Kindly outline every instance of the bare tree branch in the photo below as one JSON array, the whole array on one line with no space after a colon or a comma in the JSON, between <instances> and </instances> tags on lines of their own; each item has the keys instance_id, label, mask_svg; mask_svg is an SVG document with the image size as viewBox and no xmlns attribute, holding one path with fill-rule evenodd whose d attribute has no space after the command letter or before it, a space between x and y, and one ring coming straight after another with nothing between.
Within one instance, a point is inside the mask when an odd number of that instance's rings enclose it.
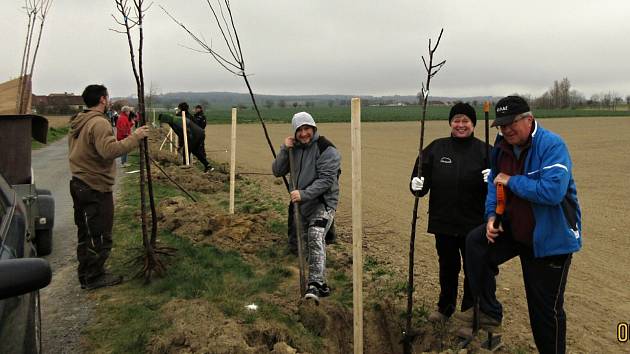
<instances>
[{"instance_id":1,"label":"bare tree branch","mask_svg":"<svg viewBox=\"0 0 630 354\"><path fill-rule=\"evenodd\" d=\"M210 1L211 0L206 0L207 3L215 19L217 25L225 42L227 43L227 47L235 61L241 62L240 58L235 52L236 48L232 45L231 45L226 35L224 27L219 19L215 10ZM217 0L218 5L222 12L221 2ZM229 3L226 2L226 6L229 7ZM228 26L227 30L228 34L230 32Z\"/></svg>"},{"instance_id":2,"label":"bare tree branch","mask_svg":"<svg viewBox=\"0 0 630 354\"><path fill-rule=\"evenodd\" d=\"M142 234L144 250L144 265L141 272L144 276L146 282L150 282L153 273L160 275L164 273L165 267L156 253L157 245L157 215L153 193L149 147L145 137L140 144L140 183L141 205ZM145 7L143 0L133 0L133 6L129 5L128 0L115 0L117 10L122 19L118 19L114 16L114 20L123 27L127 38L132 68L137 87L138 105L138 110L142 125L146 124L146 116L144 90L143 56L144 42L143 21L145 12L150 5ZM145 192L145 179L148 192L151 215L151 235L149 239L147 232L146 199ZM131 32L135 26L138 31L138 59L136 63ZM135 17L130 17L132 10Z\"/></svg>"},{"instance_id":3,"label":"bare tree branch","mask_svg":"<svg viewBox=\"0 0 630 354\"><path fill-rule=\"evenodd\" d=\"M40 13L40 25L35 49L31 63L31 66L29 75L32 79L35 63L40 44L46 17L50 8L52 4L52 0L44 0L41 2Z\"/></svg>"},{"instance_id":4,"label":"bare tree branch","mask_svg":"<svg viewBox=\"0 0 630 354\"><path fill-rule=\"evenodd\" d=\"M163 11L177 24L185 31L186 31L193 40L202 48L204 52L210 54L220 65L233 74L238 76L242 76L242 67L238 63L234 63L225 58L211 48L211 46L207 45L205 41L201 39L186 27L183 23L179 21L170 14L165 8L160 5Z\"/></svg>"},{"instance_id":5,"label":"bare tree branch","mask_svg":"<svg viewBox=\"0 0 630 354\"><path fill-rule=\"evenodd\" d=\"M271 142L267 128L258 106L256 102L254 94L245 71L245 62L239 38L229 0L216 0L218 4L220 16L218 14L210 0L206 0L217 26L233 60L228 60L226 55L222 55L213 49L203 40L190 31L184 24L169 13L164 7L160 6L165 13L178 25L203 49L214 58L217 63L231 73L242 77L248 89L252 103L262 126L269 147L274 158L276 158L276 152ZM289 186L286 177L282 177L288 192Z\"/></svg>"},{"instance_id":6,"label":"bare tree branch","mask_svg":"<svg viewBox=\"0 0 630 354\"><path fill-rule=\"evenodd\" d=\"M23 53L18 86L18 92L16 106L17 113L22 114L27 113L28 105L31 93L27 89L32 81L32 77L41 40L46 17L53 0L25 0L24 7L25 12L28 18L27 31ZM40 22L34 50L31 55L32 44L38 18Z\"/></svg>"},{"instance_id":7,"label":"bare tree branch","mask_svg":"<svg viewBox=\"0 0 630 354\"><path fill-rule=\"evenodd\" d=\"M405 354L411 354L412 350L412 343L416 335L412 327L413 301L414 279L414 258L416 230L418 214L419 196L415 195L414 205L411 226L408 271L407 294L407 303L406 326L403 339L403 349ZM433 64L434 54L439 44L443 32L443 28L440 32L438 39L434 47L431 46L431 39L429 39L429 60L428 65L423 55L422 60L426 73L426 85L422 81L421 92L423 97L421 122L420 127L420 138L418 154L418 164L416 174L418 177L422 176L422 153L424 142L424 129L426 117L426 112L430 88L430 83L433 76L435 76L445 63L445 60L435 65Z\"/></svg>"}]
</instances>

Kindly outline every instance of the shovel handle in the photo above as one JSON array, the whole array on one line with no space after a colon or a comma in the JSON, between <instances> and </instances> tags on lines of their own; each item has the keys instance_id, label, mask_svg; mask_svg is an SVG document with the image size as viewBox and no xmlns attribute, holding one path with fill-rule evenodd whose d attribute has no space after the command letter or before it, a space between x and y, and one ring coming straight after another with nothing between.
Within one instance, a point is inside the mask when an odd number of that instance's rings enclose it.
<instances>
[{"instance_id":1,"label":"shovel handle","mask_svg":"<svg viewBox=\"0 0 630 354\"><path fill-rule=\"evenodd\" d=\"M496 216L493 225L494 228L498 228L501 222L502 217L505 211L505 204L506 200L504 187L502 183L497 183L496 188L496 193L497 203L495 211Z\"/></svg>"},{"instance_id":2,"label":"shovel handle","mask_svg":"<svg viewBox=\"0 0 630 354\"><path fill-rule=\"evenodd\" d=\"M299 209L299 203L295 202L293 204L294 218L294 222L296 230L296 234L298 250L299 271L300 289L300 293L302 297L306 291L306 267L304 259L304 252L305 254L303 239L303 233L300 214ZM293 148L289 146L288 150L289 156L289 166L291 177L291 182L293 190L297 189L297 181L296 176L294 172L293 159Z\"/></svg>"}]
</instances>

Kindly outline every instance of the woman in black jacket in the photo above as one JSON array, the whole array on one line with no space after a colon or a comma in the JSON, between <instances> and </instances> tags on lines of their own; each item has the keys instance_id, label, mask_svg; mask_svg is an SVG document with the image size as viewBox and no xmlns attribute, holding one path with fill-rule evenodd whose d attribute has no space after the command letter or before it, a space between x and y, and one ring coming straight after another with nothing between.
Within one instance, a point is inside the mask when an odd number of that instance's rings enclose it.
<instances>
[{"instance_id":1,"label":"woman in black jacket","mask_svg":"<svg viewBox=\"0 0 630 354\"><path fill-rule=\"evenodd\" d=\"M436 310L429 315L429 321L447 320L455 311L457 298L459 273L463 264L465 253L465 237L470 230L483 223L485 198L487 190L487 179L489 163L487 156L487 145L473 135L476 122L476 113L473 107L466 103L457 103L452 108L449 115L449 124L452 132L449 137L437 139L427 146L422 153L422 177L417 174L418 159L416 159L409 188L413 194L422 197L431 191L429 198L429 210L428 233L434 233L439 264L440 295ZM473 306L473 299L465 276L461 312Z\"/></svg>"}]
</instances>

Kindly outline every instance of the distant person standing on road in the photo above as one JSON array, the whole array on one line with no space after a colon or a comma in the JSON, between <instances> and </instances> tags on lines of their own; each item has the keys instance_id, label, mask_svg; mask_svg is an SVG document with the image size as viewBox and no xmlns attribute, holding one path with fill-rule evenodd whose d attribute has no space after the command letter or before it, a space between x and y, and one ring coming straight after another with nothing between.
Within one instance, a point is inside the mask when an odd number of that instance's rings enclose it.
<instances>
[{"instance_id":1,"label":"distant person standing on road","mask_svg":"<svg viewBox=\"0 0 630 354\"><path fill-rule=\"evenodd\" d=\"M121 113L116 123L116 137L118 141L123 140L131 134L132 128L135 125L131 122L129 117L130 107L124 105L121 109ZM121 163L123 167L127 167L127 153L124 153L121 157Z\"/></svg>"},{"instance_id":2,"label":"distant person standing on road","mask_svg":"<svg viewBox=\"0 0 630 354\"><path fill-rule=\"evenodd\" d=\"M410 189L413 194L422 197L429 193L429 211L428 232L435 234L435 246L438 253L440 293L436 310L428 315L431 322L444 321L456 312L459 274L465 259L466 234L483 221L484 205L487 188L487 179L489 163L487 155L488 147L484 142L474 137L474 128L477 122L475 109L467 103L457 103L451 109L449 114L450 136L434 140L422 151L422 176L417 176L418 160L417 158L411 176ZM460 310L465 311L473 306L473 300L468 283L467 273L464 269L463 297Z\"/></svg>"},{"instance_id":3,"label":"distant person standing on road","mask_svg":"<svg viewBox=\"0 0 630 354\"><path fill-rule=\"evenodd\" d=\"M339 197L338 174L340 170L341 157L334 145L319 134L314 120L311 115L305 112L301 112L294 115L292 120L293 136L286 137L272 166L273 173L277 178L290 173L289 149L293 149L293 159L292 163L297 182L290 193L290 198L292 202L299 206L306 244L306 256L308 260L308 287L304 298L319 301L319 297L327 297L330 293L330 289L325 281L326 249L325 237L334 220Z\"/></svg>"},{"instance_id":4,"label":"distant person standing on road","mask_svg":"<svg viewBox=\"0 0 630 354\"><path fill-rule=\"evenodd\" d=\"M582 245L581 216L576 187L572 174L572 163L566 144L559 136L543 128L535 119L526 101L518 96L507 96L496 104L496 118L492 126L498 126L500 131L491 155L492 168L485 209L486 223L474 229L468 236L466 248L467 255L466 264L471 290L480 300L480 324L501 325L504 310L496 297L496 276L498 272L498 266L519 255L524 280L530 323L537 349L541 353L564 353L566 349L566 315L563 307L565 287L573 253L579 251ZM497 190L499 183L505 193L505 209L501 217L496 216ZM467 323L459 332L472 333L472 310L461 318ZM494 222L498 217L499 225L495 227Z\"/></svg>"},{"instance_id":5,"label":"distant person standing on road","mask_svg":"<svg viewBox=\"0 0 630 354\"><path fill-rule=\"evenodd\" d=\"M118 142L112 131L111 125L104 111L108 105L109 97L107 89L104 85L88 85L81 96L88 108L70 119L69 144L69 163L72 176L70 188L74 206L74 219L78 229L77 234L78 238L77 251L79 281L83 289L92 289L119 284L123 277L110 274L105 269L105 263L111 251L114 210L112 191L116 174L115 159L135 149L141 140L148 135L148 128L144 126L140 127L132 134Z\"/></svg>"}]
</instances>

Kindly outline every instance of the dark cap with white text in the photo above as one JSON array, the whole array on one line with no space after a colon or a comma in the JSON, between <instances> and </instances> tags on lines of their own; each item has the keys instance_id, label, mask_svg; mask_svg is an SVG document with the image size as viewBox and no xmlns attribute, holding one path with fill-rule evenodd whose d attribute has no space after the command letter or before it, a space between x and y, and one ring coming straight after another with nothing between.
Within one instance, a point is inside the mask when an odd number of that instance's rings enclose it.
<instances>
[{"instance_id":1,"label":"dark cap with white text","mask_svg":"<svg viewBox=\"0 0 630 354\"><path fill-rule=\"evenodd\" d=\"M508 96L503 98L496 103L495 108L496 117L491 126L499 126L511 124L515 117L522 113L529 112L530 108L528 104L522 97L518 96Z\"/></svg>"}]
</instances>

